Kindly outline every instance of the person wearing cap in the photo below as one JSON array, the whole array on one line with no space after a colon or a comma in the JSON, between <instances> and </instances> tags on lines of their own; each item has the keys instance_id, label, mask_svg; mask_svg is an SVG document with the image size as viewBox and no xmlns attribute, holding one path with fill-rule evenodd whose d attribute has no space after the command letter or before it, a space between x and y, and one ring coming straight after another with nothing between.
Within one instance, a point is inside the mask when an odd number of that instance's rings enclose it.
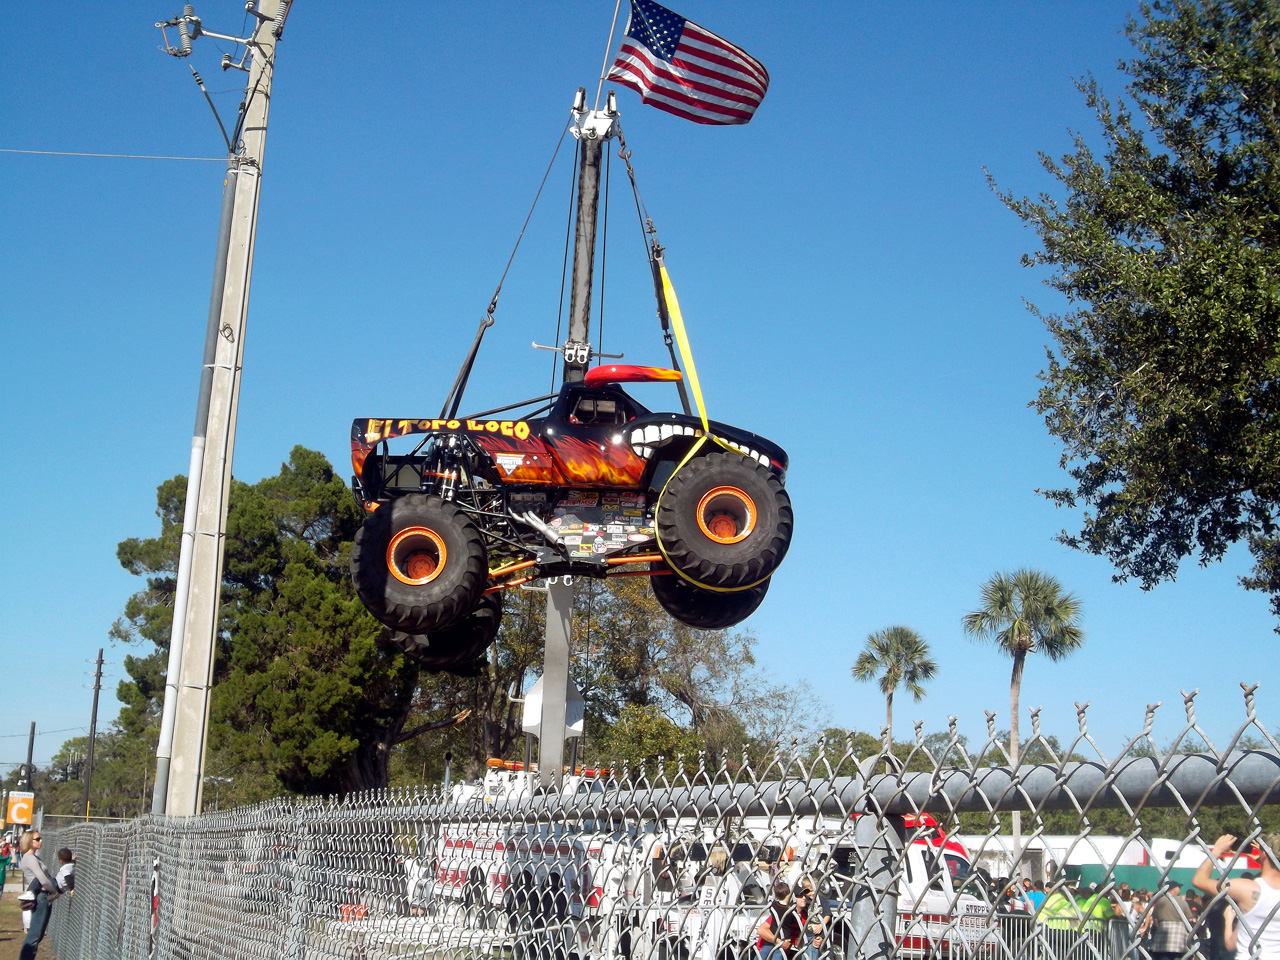
<instances>
[{"instance_id":1,"label":"person wearing cap","mask_svg":"<svg viewBox=\"0 0 1280 960\"><path fill-rule=\"evenodd\" d=\"M1210 850L1210 855L1196 871L1191 885L1212 896L1224 892L1238 907L1240 915L1234 932L1236 960L1280 960L1280 831L1261 836L1259 844L1260 875L1255 879L1238 878L1224 879L1231 866L1227 859L1237 841L1235 836L1228 834L1219 837ZM1224 880L1215 880L1212 876L1215 866L1223 876Z\"/></svg>"},{"instance_id":2,"label":"person wearing cap","mask_svg":"<svg viewBox=\"0 0 1280 960\"><path fill-rule=\"evenodd\" d=\"M817 960L825 939L826 931L831 919L831 910L817 893L812 879L804 876L795 886L796 910L801 922L801 928L805 941L805 947L802 956L807 960Z\"/></svg>"}]
</instances>

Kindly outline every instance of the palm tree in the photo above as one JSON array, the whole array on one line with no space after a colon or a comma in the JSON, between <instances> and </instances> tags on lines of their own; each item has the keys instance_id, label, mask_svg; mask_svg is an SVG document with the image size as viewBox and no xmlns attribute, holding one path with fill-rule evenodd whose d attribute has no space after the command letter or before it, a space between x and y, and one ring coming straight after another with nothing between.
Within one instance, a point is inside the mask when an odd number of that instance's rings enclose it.
<instances>
[{"instance_id":1,"label":"palm tree","mask_svg":"<svg viewBox=\"0 0 1280 960\"><path fill-rule=\"evenodd\" d=\"M1020 688L1027 654L1039 652L1054 662L1063 659L1083 646L1084 634L1078 624L1081 611L1080 601L1073 595L1065 593L1056 578L1042 572L1023 568L1011 574L997 573L984 584L981 591L981 607L963 617L963 630L976 642L990 642L1013 659L1010 693L1010 762L1015 769L1019 762L1019 712ZM1020 813L1013 812L1013 859L1015 875L1019 873L1020 851Z\"/></svg>"},{"instance_id":2,"label":"palm tree","mask_svg":"<svg viewBox=\"0 0 1280 960\"><path fill-rule=\"evenodd\" d=\"M886 728L892 745L892 711L894 692L902 685L918 703L924 696L923 682L933 678L938 666L929 656L929 645L916 631L904 626L893 626L869 635L864 649L858 657L851 670L853 677L862 682L879 679L878 687L886 697Z\"/></svg>"}]
</instances>

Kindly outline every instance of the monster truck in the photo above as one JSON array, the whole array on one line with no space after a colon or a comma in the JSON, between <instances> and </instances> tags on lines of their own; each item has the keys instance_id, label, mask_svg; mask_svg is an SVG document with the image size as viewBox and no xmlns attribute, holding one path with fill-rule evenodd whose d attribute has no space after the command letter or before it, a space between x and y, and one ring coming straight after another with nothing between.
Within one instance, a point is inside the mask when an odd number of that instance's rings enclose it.
<instances>
[{"instance_id":1,"label":"monster truck","mask_svg":"<svg viewBox=\"0 0 1280 960\"><path fill-rule=\"evenodd\" d=\"M470 417L428 419L364 418L352 422L353 490L367 514L350 554L356 593L376 618L396 632L392 641L410 655L437 669L463 670L494 639L502 616L502 590L538 578L565 575L591 577L645 573L660 604L674 618L699 629L719 629L741 622L759 606L790 543L794 515L784 486L788 457L779 446L752 433L716 422L684 414L650 412L620 387L619 383L678 381L679 370L607 364L590 369L581 381L565 383L558 393ZM526 408L534 408L517 419L486 418Z\"/></svg>"}]
</instances>

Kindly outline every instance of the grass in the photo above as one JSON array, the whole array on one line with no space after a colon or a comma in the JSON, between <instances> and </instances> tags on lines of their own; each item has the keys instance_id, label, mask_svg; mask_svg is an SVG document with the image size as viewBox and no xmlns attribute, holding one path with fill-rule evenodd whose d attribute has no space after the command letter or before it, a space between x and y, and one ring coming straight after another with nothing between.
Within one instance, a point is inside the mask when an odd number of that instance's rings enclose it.
<instances>
[{"instance_id":1,"label":"grass","mask_svg":"<svg viewBox=\"0 0 1280 960\"><path fill-rule=\"evenodd\" d=\"M14 893L7 893L0 897L0 960L15 960L19 955L24 935L20 911Z\"/></svg>"},{"instance_id":2,"label":"grass","mask_svg":"<svg viewBox=\"0 0 1280 960\"><path fill-rule=\"evenodd\" d=\"M18 960L24 936L21 914L17 901L17 892L9 892L0 897L0 960ZM54 956L48 937L40 945L38 960L46 960ZM21 871L9 871L6 875L6 880L10 882L21 882Z\"/></svg>"}]
</instances>

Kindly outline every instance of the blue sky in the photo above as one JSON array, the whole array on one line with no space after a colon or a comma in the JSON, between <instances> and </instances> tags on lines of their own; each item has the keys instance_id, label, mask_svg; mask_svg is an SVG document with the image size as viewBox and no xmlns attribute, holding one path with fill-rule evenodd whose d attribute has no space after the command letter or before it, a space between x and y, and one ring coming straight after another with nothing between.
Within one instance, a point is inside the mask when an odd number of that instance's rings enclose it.
<instances>
[{"instance_id":1,"label":"blue sky","mask_svg":"<svg viewBox=\"0 0 1280 960\"><path fill-rule=\"evenodd\" d=\"M1216 740L1243 719L1238 681L1262 681L1260 713L1275 723L1268 697L1275 637L1265 598L1237 587L1250 562L1242 548L1209 570L1186 563L1177 581L1144 594L1136 584L1113 584L1108 564L1053 543L1054 533L1079 521L1033 492L1063 483L1058 449L1030 408L1048 337L1022 299L1053 309L1059 301L1019 259L1036 241L991 193L983 168L1014 193L1054 190L1036 152L1065 153L1072 130L1096 130L1071 79L1091 72L1118 94L1128 3L783 3L686 0L676 10L742 45L770 68L771 91L749 126L708 129L646 107L627 89L618 98L641 190L667 250L711 415L769 436L790 451L796 542L751 627L761 667L779 684L806 678L837 724L877 730L884 701L847 672L869 632L901 622L926 636L942 669L922 704L897 702L898 733L912 717L936 731L955 713L962 732L981 738L988 708L1007 727L1009 661L964 639L959 622L992 572L1030 565L1052 573L1083 600L1087 647L1068 662L1029 662L1022 695L1050 732L1072 735L1077 701L1092 701L1090 729L1105 747L1139 730L1145 704L1164 701L1155 736L1167 742L1183 721L1179 690L1202 689L1197 716ZM613 6L609 2L403 4L383 23L365 5L299 0L281 44L268 139L234 471L250 482L277 471L294 443L322 449L346 476L349 421L356 416L418 416L438 409L505 263L579 85L595 88ZM0 649L10 679L0 703L0 764L22 760L29 721L38 721L37 761L88 726L93 655L108 647L103 717L111 717L124 653L105 633L138 583L116 564L116 542L155 533L154 488L187 467L221 190L222 164L43 156L0 153L0 318L6 337L0 391L10 434L0 472ZM15 42L0 68L4 101L0 148L217 158L221 139L186 65L161 54L152 23L177 13L179 2L85 3L53 28L39 5L5 4L0 23ZM570 171L565 149L509 276L465 406L478 409L545 392L549 358L528 343L553 341ZM664 362L639 236L620 164L614 163L604 348L640 363ZM193 58L225 116L234 116L244 75L217 69L223 45L202 38ZM244 8L231 0L202 0L196 11L214 31L237 32Z\"/></svg>"}]
</instances>

